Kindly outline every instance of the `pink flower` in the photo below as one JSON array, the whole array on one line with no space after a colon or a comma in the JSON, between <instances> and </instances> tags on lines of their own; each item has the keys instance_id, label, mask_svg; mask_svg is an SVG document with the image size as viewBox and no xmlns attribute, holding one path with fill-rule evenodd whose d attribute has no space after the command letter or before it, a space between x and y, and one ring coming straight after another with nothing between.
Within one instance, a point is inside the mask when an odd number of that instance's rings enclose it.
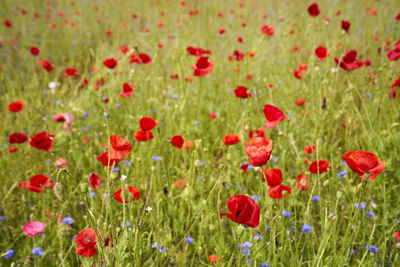
<instances>
[{"instance_id":1,"label":"pink flower","mask_svg":"<svg viewBox=\"0 0 400 267\"><path fill-rule=\"evenodd\" d=\"M66 113L64 116L65 120L63 126L63 130L66 131L71 131L72 129L72 127L71 126L74 120L74 118L72 114L70 113Z\"/></svg>"},{"instance_id":2,"label":"pink flower","mask_svg":"<svg viewBox=\"0 0 400 267\"><path fill-rule=\"evenodd\" d=\"M25 223L22 230L29 236L32 237L42 233L46 226L47 225L43 223L38 221L32 221Z\"/></svg>"},{"instance_id":3,"label":"pink flower","mask_svg":"<svg viewBox=\"0 0 400 267\"><path fill-rule=\"evenodd\" d=\"M55 167L62 168L67 168L67 166L66 166L68 161L66 159L62 158L58 158L55 162L54 165Z\"/></svg>"}]
</instances>

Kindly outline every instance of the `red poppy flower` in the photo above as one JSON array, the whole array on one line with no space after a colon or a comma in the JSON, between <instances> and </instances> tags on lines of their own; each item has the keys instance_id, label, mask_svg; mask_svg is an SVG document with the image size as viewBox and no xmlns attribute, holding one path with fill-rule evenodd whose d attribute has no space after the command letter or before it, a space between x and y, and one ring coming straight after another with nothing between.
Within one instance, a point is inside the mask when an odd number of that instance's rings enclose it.
<instances>
[{"instance_id":1,"label":"red poppy flower","mask_svg":"<svg viewBox=\"0 0 400 267\"><path fill-rule=\"evenodd\" d=\"M357 51L355 50L351 50L353 51L346 51L344 56L343 59L340 59L336 57L335 57L334 61L335 59L336 64L340 65L341 68L347 71L348 71L360 68L363 66L364 62L356 59L357 55Z\"/></svg>"},{"instance_id":2,"label":"red poppy flower","mask_svg":"<svg viewBox=\"0 0 400 267\"><path fill-rule=\"evenodd\" d=\"M30 144L31 146L41 150L49 151L52 149L53 145L53 139L55 135L53 134L49 134L45 131L44 131L42 132L41 132L32 137L31 138Z\"/></svg>"},{"instance_id":3,"label":"red poppy flower","mask_svg":"<svg viewBox=\"0 0 400 267\"><path fill-rule=\"evenodd\" d=\"M400 231L394 233L394 237L396 238L397 242L400 242ZM400 13L399 14L400 16Z\"/></svg>"},{"instance_id":4,"label":"red poppy flower","mask_svg":"<svg viewBox=\"0 0 400 267\"><path fill-rule=\"evenodd\" d=\"M278 108L272 105L267 105L269 104L265 105L263 111L265 116L268 121L265 123L265 127L269 129L271 129L278 125L279 122L287 118L283 112Z\"/></svg>"},{"instance_id":5,"label":"red poppy flower","mask_svg":"<svg viewBox=\"0 0 400 267\"><path fill-rule=\"evenodd\" d=\"M30 53L35 56L37 56L40 52L39 48L35 47L31 47L30 49Z\"/></svg>"},{"instance_id":6,"label":"red poppy flower","mask_svg":"<svg viewBox=\"0 0 400 267\"><path fill-rule=\"evenodd\" d=\"M274 34L275 28L274 26L266 25L268 24L263 24L260 29L261 29L262 34L267 34L265 35L272 36Z\"/></svg>"},{"instance_id":7,"label":"red poppy flower","mask_svg":"<svg viewBox=\"0 0 400 267\"><path fill-rule=\"evenodd\" d=\"M211 54L213 53L209 50L201 49L203 48L189 46L186 50L188 54L199 57L200 56L202 56L207 54Z\"/></svg>"},{"instance_id":8,"label":"red poppy flower","mask_svg":"<svg viewBox=\"0 0 400 267\"><path fill-rule=\"evenodd\" d=\"M184 178L181 178L177 180L174 182L174 186L178 188L183 188L187 186L188 178L188 177Z\"/></svg>"},{"instance_id":9,"label":"red poppy flower","mask_svg":"<svg viewBox=\"0 0 400 267\"><path fill-rule=\"evenodd\" d=\"M249 164L250 163L241 163L240 165L240 169L244 172L242 173L247 173L248 168Z\"/></svg>"},{"instance_id":10,"label":"red poppy flower","mask_svg":"<svg viewBox=\"0 0 400 267\"><path fill-rule=\"evenodd\" d=\"M249 197L245 195L237 195L228 199L227 206L231 214L227 213L220 213L220 216L226 216L233 221L237 223L246 225L253 228L257 227L259 225L260 213L260 209L256 201Z\"/></svg>"},{"instance_id":11,"label":"red poppy flower","mask_svg":"<svg viewBox=\"0 0 400 267\"><path fill-rule=\"evenodd\" d=\"M306 73L307 73L308 69L308 66L304 64L300 63L297 70L293 70L293 75L298 79L302 79L302 75Z\"/></svg>"},{"instance_id":12,"label":"red poppy flower","mask_svg":"<svg viewBox=\"0 0 400 267\"><path fill-rule=\"evenodd\" d=\"M40 62L39 60L39 64L42 68L46 69L47 72L52 72L53 68L53 67L49 61L47 60L41 60Z\"/></svg>"},{"instance_id":13,"label":"red poppy flower","mask_svg":"<svg viewBox=\"0 0 400 267\"><path fill-rule=\"evenodd\" d=\"M310 16L315 17L317 17L320 13L319 7L317 3L312 3L308 8L308 14L309 12Z\"/></svg>"},{"instance_id":14,"label":"red poppy flower","mask_svg":"<svg viewBox=\"0 0 400 267\"><path fill-rule=\"evenodd\" d=\"M238 61L242 61L244 58L244 53L241 52L237 50L236 49L233 53L233 54L230 55L228 59L231 61L234 60Z\"/></svg>"},{"instance_id":15,"label":"red poppy flower","mask_svg":"<svg viewBox=\"0 0 400 267\"><path fill-rule=\"evenodd\" d=\"M100 161L104 166L108 166L109 156L108 158L109 152L107 152L109 151L105 152L99 156L96 157L98 161ZM111 157L109 165L111 167L119 163L120 160L116 158L113 158Z\"/></svg>"},{"instance_id":16,"label":"red poppy flower","mask_svg":"<svg viewBox=\"0 0 400 267\"><path fill-rule=\"evenodd\" d=\"M59 113L58 113L52 117L52 120L56 122L65 122L66 120L63 114Z\"/></svg>"},{"instance_id":17,"label":"red poppy flower","mask_svg":"<svg viewBox=\"0 0 400 267\"><path fill-rule=\"evenodd\" d=\"M211 255L208 257L208 261L211 263L217 263L219 259L219 257L215 255Z\"/></svg>"},{"instance_id":18,"label":"red poppy flower","mask_svg":"<svg viewBox=\"0 0 400 267\"><path fill-rule=\"evenodd\" d=\"M130 63L143 64L148 64L152 62L152 58L148 55L144 53L139 53L141 54L135 55L135 54L130 56Z\"/></svg>"},{"instance_id":19,"label":"red poppy flower","mask_svg":"<svg viewBox=\"0 0 400 267\"><path fill-rule=\"evenodd\" d=\"M307 190L311 187L312 183L309 181L307 181L308 178L305 173L300 173L302 174L297 175L296 180L297 178L297 186L296 184L295 188L300 190L302 191Z\"/></svg>"},{"instance_id":20,"label":"red poppy flower","mask_svg":"<svg viewBox=\"0 0 400 267\"><path fill-rule=\"evenodd\" d=\"M329 161L321 160L317 161L314 161L310 164L309 169L310 172L316 174L316 173L320 173L320 174L328 171Z\"/></svg>"},{"instance_id":21,"label":"red poppy flower","mask_svg":"<svg viewBox=\"0 0 400 267\"><path fill-rule=\"evenodd\" d=\"M296 98L295 103L296 106L303 106L307 101L306 99L302 98Z\"/></svg>"},{"instance_id":22,"label":"red poppy flower","mask_svg":"<svg viewBox=\"0 0 400 267\"><path fill-rule=\"evenodd\" d=\"M316 145L314 143L313 145L305 146L304 151L304 153L308 154L312 154L315 149L316 149Z\"/></svg>"},{"instance_id":23,"label":"red poppy flower","mask_svg":"<svg viewBox=\"0 0 400 267\"><path fill-rule=\"evenodd\" d=\"M219 115L215 112L210 112L209 114L209 118L212 119L216 119L218 116Z\"/></svg>"},{"instance_id":24,"label":"red poppy flower","mask_svg":"<svg viewBox=\"0 0 400 267\"><path fill-rule=\"evenodd\" d=\"M391 86L391 88L396 87L400 87L400 77L396 79L395 80L394 82Z\"/></svg>"},{"instance_id":25,"label":"red poppy flower","mask_svg":"<svg viewBox=\"0 0 400 267\"><path fill-rule=\"evenodd\" d=\"M194 142L190 140L186 140L185 142L185 146L186 150L189 150L193 148L194 144Z\"/></svg>"},{"instance_id":26,"label":"red poppy flower","mask_svg":"<svg viewBox=\"0 0 400 267\"><path fill-rule=\"evenodd\" d=\"M9 19L6 18L4 21L4 25L7 27L12 27L13 24L12 23Z\"/></svg>"},{"instance_id":27,"label":"red poppy flower","mask_svg":"<svg viewBox=\"0 0 400 267\"><path fill-rule=\"evenodd\" d=\"M263 169L265 177L265 179L267 182L268 186L273 187L281 184L282 182L282 171L279 169Z\"/></svg>"},{"instance_id":28,"label":"red poppy flower","mask_svg":"<svg viewBox=\"0 0 400 267\"><path fill-rule=\"evenodd\" d=\"M255 130L255 135L257 136L254 136L254 134L253 130L250 130L248 136L251 140L252 139L255 137L266 137L266 133L264 129L262 128L258 128L260 129Z\"/></svg>"},{"instance_id":29,"label":"red poppy flower","mask_svg":"<svg viewBox=\"0 0 400 267\"><path fill-rule=\"evenodd\" d=\"M90 173L88 178L89 184L93 190L95 190L100 187L102 183L102 179L100 177L97 173L91 172L93 173Z\"/></svg>"},{"instance_id":30,"label":"red poppy flower","mask_svg":"<svg viewBox=\"0 0 400 267\"><path fill-rule=\"evenodd\" d=\"M109 58L103 61L103 65L107 67L107 68L114 69L117 65L117 60L116 60L113 58Z\"/></svg>"},{"instance_id":31,"label":"red poppy flower","mask_svg":"<svg viewBox=\"0 0 400 267\"><path fill-rule=\"evenodd\" d=\"M123 203L121 202L128 203L140 199L140 194L139 190L135 187L131 186L129 186L124 189L124 201L123 201L121 193L122 193L123 188L122 188L118 190L114 193L114 199L117 201Z\"/></svg>"},{"instance_id":32,"label":"red poppy flower","mask_svg":"<svg viewBox=\"0 0 400 267\"><path fill-rule=\"evenodd\" d=\"M90 228L86 228L86 229L81 230L76 236L74 240L78 247L75 252L78 256L79 255L89 258L95 255L97 251L97 250L95 246L97 242L97 237L95 232L94 229Z\"/></svg>"},{"instance_id":33,"label":"red poppy flower","mask_svg":"<svg viewBox=\"0 0 400 267\"><path fill-rule=\"evenodd\" d=\"M123 86L123 91L118 95L122 98L125 98L130 97L134 95L134 93L133 89L135 85L132 83L124 83Z\"/></svg>"},{"instance_id":34,"label":"red poppy flower","mask_svg":"<svg viewBox=\"0 0 400 267\"><path fill-rule=\"evenodd\" d=\"M184 144L184 140L182 136L180 135L176 135L172 137L171 138L171 144L174 146L178 147L179 149L183 149L182 148Z\"/></svg>"},{"instance_id":35,"label":"red poppy flower","mask_svg":"<svg viewBox=\"0 0 400 267\"><path fill-rule=\"evenodd\" d=\"M15 152L18 151L18 147L11 147L8 149L8 153L10 153L10 154Z\"/></svg>"},{"instance_id":36,"label":"red poppy flower","mask_svg":"<svg viewBox=\"0 0 400 267\"><path fill-rule=\"evenodd\" d=\"M251 92L250 94L247 92L248 88L243 86L237 86L237 87L234 91L234 95L235 93L236 97L241 98L250 98L254 95Z\"/></svg>"},{"instance_id":37,"label":"red poppy flower","mask_svg":"<svg viewBox=\"0 0 400 267\"><path fill-rule=\"evenodd\" d=\"M128 139L123 139L121 136L117 135L111 135L110 138L110 143L112 147L111 151L111 155L121 159L121 160L125 158L131 151L132 149L132 145L130 144Z\"/></svg>"},{"instance_id":38,"label":"red poppy flower","mask_svg":"<svg viewBox=\"0 0 400 267\"><path fill-rule=\"evenodd\" d=\"M28 140L28 136L22 133L14 133L10 135L9 139L9 143L12 144L16 143L21 144L19 143L24 143Z\"/></svg>"},{"instance_id":39,"label":"red poppy flower","mask_svg":"<svg viewBox=\"0 0 400 267\"><path fill-rule=\"evenodd\" d=\"M389 51L387 56L390 61L396 61L399 57L400 59L400 40L395 44L394 49Z\"/></svg>"},{"instance_id":40,"label":"red poppy flower","mask_svg":"<svg viewBox=\"0 0 400 267\"><path fill-rule=\"evenodd\" d=\"M199 57L196 63L193 67L194 71L194 76L198 76L199 77L204 76L212 72L214 64L214 62L208 62L208 57Z\"/></svg>"},{"instance_id":41,"label":"red poppy flower","mask_svg":"<svg viewBox=\"0 0 400 267\"><path fill-rule=\"evenodd\" d=\"M65 77L68 78L66 77L70 76L80 77L80 75L77 71L76 68L72 67L68 68L66 68L65 71Z\"/></svg>"},{"instance_id":42,"label":"red poppy flower","mask_svg":"<svg viewBox=\"0 0 400 267\"><path fill-rule=\"evenodd\" d=\"M269 197L273 199L282 199L290 195L292 189L288 186L280 184L281 185L274 186L269 188L268 193Z\"/></svg>"},{"instance_id":43,"label":"red poppy flower","mask_svg":"<svg viewBox=\"0 0 400 267\"><path fill-rule=\"evenodd\" d=\"M24 107L24 102L22 101L14 101L9 104L8 110L12 112L17 112L21 111Z\"/></svg>"},{"instance_id":44,"label":"red poppy flower","mask_svg":"<svg viewBox=\"0 0 400 267\"><path fill-rule=\"evenodd\" d=\"M249 158L249 161L252 166L261 166L266 164L271 156L273 144L272 140L269 139L265 137L257 137L249 141L245 142L246 152Z\"/></svg>"},{"instance_id":45,"label":"red poppy flower","mask_svg":"<svg viewBox=\"0 0 400 267\"><path fill-rule=\"evenodd\" d=\"M44 188L51 188L54 186L54 182L52 181L49 182L48 180L49 176L46 176L42 174L40 174L31 177L29 182L26 186L26 188L30 191L38 193L41 193L42 191L42 185L43 187Z\"/></svg>"},{"instance_id":46,"label":"red poppy flower","mask_svg":"<svg viewBox=\"0 0 400 267\"><path fill-rule=\"evenodd\" d=\"M140 126L140 127L143 131L147 131L152 130L157 124L159 122L150 117L142 117L139 122Z\"/></svg>"},{"instance_id":47,"label":"red poppy flower","mask_svg":"<svg viewBox=\"0 0 400 267\"><path fill-rule=\"evenodd\" d=\"M400 13L398 13L395 18L395 19L400 20ZM399 242L400 242L400 241L399 240Z\"/></svg>"},{"instance_id":48,"label":"red poppy flower","mask_svg":"<svg viewBox=\"0 0 400 267\"><path fill-rule=\"evenodd\" d=\"M341 27L347 34L349 33L349 29L351 25L352 24L348 21L342 20L341 23Z\"/></svg>"},{"instance_id":49,"label":"red poppy flower","mask_svg":"<svg viewBox=\"0 0 400 267\"><path fill-rule=\"evenodd\" d=\"M226 145L233 145L241 141L239 136L237 134L233 133L229 133L227 134L222 138L222 142Z\"/></svg>"},{"instance_id":50,"label":"red poppy flower","mask_svg":"<svg viewBox=\"0 0 400 267\"><path fill-rule=\"evenodd\" d=\"M153 139L154 137L151 131L152 130L144 131L140 129L141 130L136 131L134 135L134 140L138 141L139 142L144 142Z\"/></svg>"},{"instance_id":51,"label":"red poppy flower","mask_svg":"<svg viewBox=\"0 0 400 267\"><path fill-rule=\"evenodd\" d=\"M125 45L121 45L120 47L120 51L123 53L125 53L129 52L129 47Z\"/></svg>"},{"instance_id":52,"label":"red poppy flower","mask_svg":"<svg viewBox=\"0 0 400 267\"><path fill-rule=\"evenodd\" d=\"M375 179L378 175L384 171L385 165L385 161L379 161L377 156L375 154L365 151L350 151L343 154L342 157L346 162L352 170L359 173L359 177L366 180L365 173L369 173L368 181Z\"/></svg>"},{"instance_id":53,"label":"red poppy flower","mask_svg":"<svg viewBox=\"0 0 400 267\"><path fill-rule=\"evenodd\" d=\"M324 46L320 46L315 49L315 53L317 56L319 61L323 61L327 56L328 55L327 52L327 48L323 47Z\"/></svg>"}]
</instances>

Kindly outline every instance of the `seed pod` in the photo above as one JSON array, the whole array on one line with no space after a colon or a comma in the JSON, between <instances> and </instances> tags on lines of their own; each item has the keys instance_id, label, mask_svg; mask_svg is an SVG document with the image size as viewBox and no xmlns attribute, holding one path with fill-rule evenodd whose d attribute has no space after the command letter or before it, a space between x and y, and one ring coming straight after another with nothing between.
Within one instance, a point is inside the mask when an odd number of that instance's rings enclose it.
<instances>
[{"instance_id":1,"label":"seed pod","mask_svg":"<svg viewBox=\"0 0 400 267\"><path fill-rule=\"evenodd\" d=\"M54 186L53 188L53 192L58 200L63 201L67 200L66 199L66 191L64 186L61 182L57 181Z\"/></svg>"},{"instance_id":2,"label":"seed pod","mask_svg":"<svg viewBox=\"0 0 400 267\"><path fill-rule=\"evenodd\" d=\"M87 183L81 183L80 185L80 189L82 193L86 193L88 191L88 187Z\"/></svg>"}]
</instances>

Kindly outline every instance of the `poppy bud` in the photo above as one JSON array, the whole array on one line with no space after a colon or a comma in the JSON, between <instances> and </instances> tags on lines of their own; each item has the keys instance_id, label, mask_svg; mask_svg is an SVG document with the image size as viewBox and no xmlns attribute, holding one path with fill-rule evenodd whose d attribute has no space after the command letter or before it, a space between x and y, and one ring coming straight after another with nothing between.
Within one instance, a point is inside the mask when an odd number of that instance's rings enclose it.
<instances>
[{"instance_id":1,"label":"poppy bud","mask_svg":"<svg viewBox=\"0 0 400 267\"><path fill-rule=\"evenodd\" d=\"M83 183L79 185L80 187L80 189L82 193L86 193L88 190L88 188L87 183Z\"/></svg>"},{"instance_id":2,"label":"poppy bud","mask_svg":"<svg viewBox=\"0 0 400 267\"><path fill-rule=\"evenodd\" d=\"M114 180L118 178L119 178L119 172L113 172L115 171L111 172L110 177L113 181Z\"/></svg>"},{"instance_id":3,"label":"poppy bud","mask_svg":"<svg viewBox=\"0 0 400 267\"><path fill-rule=\"evenodd\" d=\"M339 200L343 195L341 191L337 191L336 196Z\"/></svg>"},{"instance_id":4,"label":"poppy bud","mask_svg":"<svg viewBox=\"0 0 400 267\"><path fill-rule=\"evenodd\" d=\"M104 113L104 117L107 119L111 118L110 117L110 112L106 111Z\"/></svg>"},{"instance_id":5,"label":"poppy bud","mask_svg":"<svg viewBox=\"0 0 400 267\"><path fill-rule=\"evenodd\" d=\"M53 191L58 200L63 201L67 200L66 199L66 191L64 185L60 182L57 181L54 186L53 189Z\"/></svg>"}]
</instances>

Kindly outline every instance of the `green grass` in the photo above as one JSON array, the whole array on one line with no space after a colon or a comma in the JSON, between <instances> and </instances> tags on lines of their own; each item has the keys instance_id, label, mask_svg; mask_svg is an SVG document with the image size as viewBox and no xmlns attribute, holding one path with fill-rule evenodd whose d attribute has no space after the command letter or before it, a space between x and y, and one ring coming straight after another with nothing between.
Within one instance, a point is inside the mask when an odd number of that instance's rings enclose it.
<instances>
[{"instance_id":1,"label":"green grass","mask_svg":"<svg viewBox=\"0 0 400 267\"><path fill-rule=\"evenodd\" d=\"M239 252L238 243L252 242L250 259L257 266L267 262L275 266L376 266L379 258L383 265L398 266L400 248L393 236L400 228L399 221L400 111L399 100L389 99L390 86L400 75L399 61L388 61L384 48L386 40L391 40L390 50L400 34L400 22L393 19L400 10L395 0L377 1L317 1L322 14L312 19L306 11L311 1L188 1L186 7L180 7L180 1L100 1L96 2L83 0L72 6L69 1L23 1L1 0L0 5L0 20L11 19L13 27L0 26L0 127L2 131L0 142L0 215L6 218L0 222L0 254L12 248L16 254L10 259L0 258L0 266L100 266L103 258L108 266L192 266L211 265L206 258L213 254L219 256L218 266L246 266L248 257ZM288 118L266 134L274 142L273 155L265 168L280 168L283 173L283 184L294 187L298 173L306 172L313 184L310 190L301 192L296 189L285 199L273 200L268 197L268 188L258 171L249 170L245 175L238 166L248 159L244 146L249 130L263 127L266 120L262 110L265 104L272 104L282 109ZM261 219L258 228L243 227L218 214L226 211L226 199L238 194L260 197ZM342 165L342 154L351 150L370 151L386 162L385 171L364 186L362 180L348 166ZM126 159L132 166L119 163L120 173L117 178L95 158L105 151L103 145L111 133L130 139L133 149ZM112 238L113 249L98 247L98 254L89 259L74 254L76 246L71 238L86 227L98 228L102 237ZM66 201L58 201L51 189L40 194L16 188L17 183L37 174L45 174L62 182L67 193ZM8 136L17 131L31 136L44 130L55 135L54 148L49 152L35 149L27 143L18 145L18 152L8 154ZM186 82L184 77L192 77L196 58L185 53L188 45L212 50L210 58L215 64L212 74ZM121 60L113 71L101 65L106 58L124 56L119 50L121 44L152 55L153 62L148 65L130 64L128 58ZM335 69L334 56L342 58L346 50L358 50L358 59L371 58L372 66L348 72ZM133 135L139 128L139 119L144 116L151 116L160 122L153 131L154 139L143 143L134 142ZM141 192L140 200L125 205L103 195L111 194L124 185L136 186ZM92 199L77 184L86 183L89 172L97 172L104 181ZM329 160L332 171L318 175L309 173L304 158ZM42 235L31 238L22 232L22 225L28 221L40 221L48 224ZM178 133L195 144L192 150L179 150L171 145L168 138ZM73 114L72 132L63 131L62 124L50 120L57 112ZM135 96L123 99L118 96L124 82L135 83ZM226 133L237 133L243 141L227 148L220 140ZM231 93L238 85L247 86L254 97L242 100ZM23 100L26 108L18 114L7 111L9 102ZM330 56L319 63L313 50L320 45L327 47ZM299 63L308 64L308 72L298 81L292 73ZM60 157L67 159L69 176L52 165ZM228 57L235 49L246 53L244 62L229 61ZM274 36L262 35L260 29L262 23L276 26ZM56 69L48 74L37 62L42 59L48 59ZM65 67L76 67L82 78L64 77ZM351 21L350 34L342 33L340 20ZM181 189L174 186L175 180L188 177L187 187ZM317 151L310 155L303 153L304 146L317 144ZM70 226L58 222L58 216L75 218ZM45 252L43 257L33 256L31 250L39 245ZM359 200L368 205L360 214L353 206ZM60 83L54 95L47 86L52 80ZM30 46L38 46L41 52L36 58L29 53ZM95 91L94 83L103 76L106 82L104 86ZM308 100L302 108L293 103L298 96ZM379 247L379 254L365 251L367 244ZM163 253L152 247L154 241L168 249ZM364 10L369 6L380 12L375 17ZM314 227L310 233L300 231L304 223ZM291 218L282 218L284 208L292 213ZM76 23L76 28L64 25L64 19ZM218 119L210 120L208 113L218 112ZM84 77L90 81L88 86L80 89ZM345 169L349 172L341 179L336 175ZM369 72L374 72L374 85L369 82ZM185 241L187 235L195 239L191 245ZM152 156L161 156L163 161L153 162ZM376 213L372 218L366 217L367 210ZM256 233L263 235L262 240L253 240ZM289 51L296 45L300 48L296 54ZM170 74L179 74L179 80L170 79ZM199 10L199 15L189 16L191 10ZM320 202L314 203L310 198L320 196ZM88 144L81 141L83 137L92 138ZM217 31L223 28L227 31L222 37ZM129 220L130 228L119 226ZM114 32L110 37L105 34L108 28ZM163 28L156 27L159 20L165 24ZM243 44L235 40L239 35L243 37ZM254 75L254 80L246 80L247 74ZM250 50L257 56L251 58L247 54ZM109 97L109 103L103 103L102 97ZM41 16L37 19L32 18L35 11ZM128 176L125 181L119 179L122 174ZM140 15L136 20L131 17L133 13ZM349 256L352 247L358 252ZM27 15L21 14L20 9L26 9ZM325 97L327 105L321 108ZM56 16L61 10L63 18ZM91 71L94 64L98 72ZM337 10L343 13L335 17ZM294 34L286 33L293 28Z\"/></svg>"}]
</instances>

